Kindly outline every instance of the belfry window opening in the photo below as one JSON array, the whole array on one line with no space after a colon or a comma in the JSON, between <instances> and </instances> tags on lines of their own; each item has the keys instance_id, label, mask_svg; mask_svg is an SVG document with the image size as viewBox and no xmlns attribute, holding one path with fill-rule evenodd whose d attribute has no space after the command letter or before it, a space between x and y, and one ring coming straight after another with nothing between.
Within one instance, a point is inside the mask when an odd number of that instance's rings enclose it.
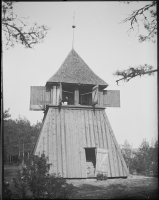
<instances>
[{"instance_id":1,"label":"belfry window opening","mask_svg":"<svg viewBox=\"0 0 159 200\"><path fill-rule=\"evenodd\" d=\"M92 89L85 89L81 88L83 89L79 89L79 104L82 105L92 105Z\"/></svg>"},{"instance_id":2,"label":"belfry window opening","mask_svg":"<svg viewBox=\"0 0 159 200\"><path fill-rule=\"evenodd\" d=\"M62 89L62 105L74 105L74 89L66 86L63 86Z\"/></svg>"}]
</instances>

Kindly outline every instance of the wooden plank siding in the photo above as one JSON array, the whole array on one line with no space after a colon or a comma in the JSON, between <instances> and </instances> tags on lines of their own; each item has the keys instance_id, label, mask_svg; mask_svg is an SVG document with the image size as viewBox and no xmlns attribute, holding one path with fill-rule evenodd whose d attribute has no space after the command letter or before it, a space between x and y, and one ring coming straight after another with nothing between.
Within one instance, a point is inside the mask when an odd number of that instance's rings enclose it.
<instances>
[{"instance_id":1,"label":"wooden plank siding","mask_svg":"<svg viewBox=\"0 0 159 200\"><path fill-rule=\"evenodd\" d=\"M57 173L57 152L56 154L57 150L56 144L57 146L56 137L57 137L56 134L57 130L56 132L56 125L57 121L56 123L57 118L56 115L56 111L51 109L48 109L53 111L52 114L52 127L53 125L52 129L53 143L52 142L53 148L53 156L52 154L53 158L53 164L52 162L53 166L53 173Z\"/></svg>"},{"instance_id":2,"label":"wooden plank siding","mask_svg":"<svg viewBox=\"0 0 159 200\"><path fill-rule=\"evenodd\" d=\"M100 117L100 113L98 112L101 112L97 110L96 112L97 122L97 127L99 128L97 128L99 143L99 148L103 148L103 143L101 131Z\"/></svg>"},{"instance_id":3,"label":"wooden plank siding","mask_svg":"<svg viewBox=\"0 0 159 200\"><path fill-rule=\"evenodd\" d=\"M69 118L68 111L69 110L64 110L65 112L64 111L65 115L65 128L66 142L66 163L67 171L66 169L67 173L67 177L71 178L69 177L71 177L70 170L71 172L70 159L70 145L69 142L70 142L69 138L70 140L69 135L69 128L68 123L69 119L68 116Z\"/></svg>"},{"instance_id":4,"label":"wooden plank siding","mask_svg":"<svg viewBox=\"0 0 159 200\"><path fill-rule=\"evenodd\" d=\"M85 148L99 148L108 150L108 161L107 165L108 169L108 177L124 177L128 175L126 165L108 120L104 109L85 108L63 107L52 107L50 106L46 115L43 126L36 145L34 153L38 155L43 153L43 148L45 154L49 156L49 162L53 164L50 169L50 173L60 173L62 177L67 178L87 178L86 161Z\"/></svg>"},{"instance_id":5,"label":"wooden plank siding","mask_svg":"<svg viewBox=\"0 0 159 200\"><path fill-rule=\"evenodd\" d=\"M61 138L61 126L60 113L59 109L56 109L56 116L57 120L56 127L57 133L56 131L57 137L57 166L58 174L59 172L62 176L62 165L61 150L61 141L62 143Z\"/></svg>"},{"instance_id":6,"label":"wooden plank siding","mask_svg":"<svg viewBox=\"0 0 159 200\"><path fill-rule=\"evenodd\" d=\"M86 147L92 147L90 145L90 141L89 128L88 114L88 111L86 110L84 110L85 122L84 121L85 125L85 129L86 139Z\"/></svg>"},{"instance_id":7,"label":"wooden plank siding","mask_svg":"<svg viewBox=\"0 0 159 200\"><path fill-rule=\"evenodd\" d=\"M64 111L62 108L61 113L61 138L62 152L62 177L66 178L66 167L67 169L66 164L66 139L65 135L66 137L65 132L65 122L64 115L65 117L64 112Z\"/></svg>"},{"instance_id":8,"label":"wooden plank siding","mask_svg":"<svg viewBox=\"0 0 159 200\"><path fill-rule=\"evenodd\" d=\"M122 161L123 168L124 170L123 171L126 177L127 176L129 175L128 169L126 165L125 161L122 155L121 151L119 147L116 139L112 128L110 124L107 116L105 112L104 114L104 117L106 122L109 129L109 131L113 139L113 141L116 147L116 149L120 157L121 163Z\"/></svg>"},{"instance_id":9,"label":"wooden plank siding","mask_svg":"<svg viewBox=\"0 0 159 200\"><path fill-rule=\"evenodd\" d=\"M103 106L108 107L120 107L120 91L118 90L103 90Z\"/></svg>"},{"instance_id":10,"label":"wooden plank siding","mask_svg":"<svg viewBox=\"0 0 159 200\"><path fill-rule=\"evenodd\" d=\"M45 102L45 86L31 86L30 89L30 110L43 110L46 103Z\"/></svg>"}]
</instances>

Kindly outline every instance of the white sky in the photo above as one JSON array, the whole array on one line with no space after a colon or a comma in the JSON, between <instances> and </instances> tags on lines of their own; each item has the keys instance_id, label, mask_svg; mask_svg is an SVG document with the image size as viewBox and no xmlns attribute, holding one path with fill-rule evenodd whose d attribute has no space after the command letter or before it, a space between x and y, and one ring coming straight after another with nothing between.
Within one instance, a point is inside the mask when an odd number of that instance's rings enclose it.
<instances>
[{"instance_id":1,"label":"white sky","mask_svg":"<svg viewBox=\"0 0 159 200\"><path fill-rule=\"evenodd\" d=\"M120 82L118 87L115 81L119 78L112 75L116 70L126 69L130 66L134 67L140 64L150 64L157 68L157 45L150 42L138 43L137 29L128 36L127 32L130 27L130 23L119 24L123 19L134 10L148 3L148 2L131 3L130 5L117 2L22 2L15 3L14 8L15 13L19 16L29 16L28 21L47 25L51 28L44 42L35 46L34 50L26 49L21 45L17 45L13 48L5 51L3 59L4 67L3 71L4 85L4 110L10 108L11 118L16 119L20 115L21 117L25 116L33 125L44 117L42 111L29 111L30 95L30 86L44 86L49 78L57 71L72 48L72 44L73 32L72 28L74 11L75 13L75 27L74 49L95 73L109 84L107 90L120 90L121 100L121 108L107 108L106 112L119 144L123 144L126 139L134 148L138 147L145 137L151 144L151 140L157 138L157 73L153 76L138 77L131 80L127 83ZM144 34L144 29L140 26L139 32Z\"/></svg>"}]
</instances>

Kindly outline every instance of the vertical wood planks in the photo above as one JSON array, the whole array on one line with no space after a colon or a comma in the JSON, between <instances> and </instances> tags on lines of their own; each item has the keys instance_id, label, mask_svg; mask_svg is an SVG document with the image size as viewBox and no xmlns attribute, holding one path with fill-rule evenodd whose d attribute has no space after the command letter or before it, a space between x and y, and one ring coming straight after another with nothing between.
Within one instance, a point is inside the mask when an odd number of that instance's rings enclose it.
<instances>
[{"instance_id":1,"label":"vertical wood planks","mask_svg":"<svg viewBox=\"0 0 159 200\"><path fill-rule=\"evenodd\" d=\"M57 138L56 131L57 131L56 128L56 122L57 124L56 119L57 119L56 116L56 109L53 109L52 118L53 119L52 122L52 132L53 136L52 134L53 140L53 145L52 143L53 147L52 145L53 149L53 169L54 173L55 173L59 172L57 170L57 141L56 136Z\"/></svg>"},{"instance_id":2,"label":"vertical wood planks","mask_svg":"<svg viewBox=\"0 0 159 200\"><path fill-rule=\"evenodd\" d=\"M50 139L50 132L49 134L50 125L51 111L51 109L49 109L48 112L48 116L47 127L46 132L47 130L47 136L46 140L47 152L46 153L48 154L46 154L48 158L48 162L50 159L50 143L49 145L50 141L49 143Z\"/></svg>"},{"instance_id":3,"label":"vertical wood planks","mask_svg":"<svg viewBox=\"0 0 159 200\"><path fill-rule=\"evenodd\" d=\"M31 86L30 89L30 110L43 110L44 108L45 103L46 105L45 100L45 86Z\"/></svg>"},{"instance_id":4,"label":"vertical wood planks","mask_svg":"<svg viewBox=\"0 0 159 200\"><path fill-rule=\"evenodd\" d=\"M93 121L94 129L94 133L95 143L96 147L100 147L98 134L97 123L97 115L96 111L93 110Z\"/></svg>"},{"instance_id":5,"label":"vertical wood planks","mask_svg":"<svg viewBox=\"0 0 159 200\"><path fill-rule=\"evenodd\" d=\"M75 110L70 110L72 116L71 120L72 118L71 124L72 128L71 137L72 144L71 147L72 161L71 159L72 163L73 170L72 173L73 171L73 176L76 177L78 177L78 169L79 167L78 162L79 162L78 158L79 160L78 155L78 134L77 119L77 115L76 110L74 111Z\"/></svg>"},{"instance_id":6,"label":"vertical wood planks","mask_svg":"<svg viewBox=\"0 0 159 200\"><path fill-rule=\"evenodd\" d=\"M89 127L90 137L91 147L95 147L94 134L93 126L92 113L94 111L89 110L88 113L88 115L89 119L88 117L89 121Z\"/></svg>"},{"instance_id":7,"label":"vertical wood planks","mask_svg":"<svg viewBox=\"0 0 159 200\"><path fill-rule=\"evenodd\" d=\"M68 126L68 138L69 152L68 157L69 155L69 170L68 168L69 172L70 175L68 176L71 178L73 178L73 167L75 166L72 166L73 162L72 164L73 157L72 152L73 154L72 149L72 112L71 114L70 110L68 110L68 118L67 122Z\"/></svg>"},{"instance_id":8,"label":"vertical wood planks","mask_svg":"<svg viewBox=\"0 0 159 200\"><path fill-rule=\"evenodd\" d=\"M106 114L105 112L105 115L104 115L108 125L110 131L115 145L121 160L125 170L126 174L129 175L129 173L125 162L120 150L118 144L114 135L114 133L112 129Z\"/></svg>"},{"instance_id":9,"label":"vertical wood planks","mask_svg":"<svg viewBox=\"0 0 159 200\"><path fill-rule=\"evenodd\" d=\"M120 91L118 90L103 90L103 106L110 107L120 107Z\"/></svg>"},{"instance_id":10,"label":"vertical wood planks","mask_svg":"<svg viewBox=\"0 0 159 200\"><path fill-rule=\"evenodd\" d=\"M56 111L57 124L56 122L57 130L57 164L58 174L59 172L61 176L62 174L62 166L60 165L62 165L61 161L62 163L61 154L61 133L60 126L61 128L60 124L61 125L60 117L60 113L59 109L55 109Z\"/></svg>"},{"instance_id":11,"label":"vertical wood planks","mask_svg":"<svg viewBox=\"0 0 159 200\"><path fill-rule=\"evenodd\" d=\"M100 112L99 117L100 117L101 125L101 132L103 140L103 147L104 149L108 149L106 136L106 132L104 124L105 122L103 116L103 112Z\"/></svg>"},{"instance_id":12,"label":"vertical wood planks","mask_svg":"<svg viewBox=\"0 0 159 200\"><path fill-rule=\"evenodd\" d=\"M85 123L84 110L81 110L81 119L82 127L81 131L83 131L81 133L82 135L83 147L86 147L86 136L85 127Z\"/></svg>"},{"instance_id":13,"label":"vertical wood planks","mask_svg":"<svg viewBox=\"0 0 159 200\"><path fill-rule=\"evenodd\" d=\"M98 136L100 148L103 148L103 141L101 131L100 117L99 114L100 116L99 112L101 111L96 111L97 117L97 122L98 130L98 134L99 138Z\"/></svg>"},{"instance_id":14,"label":"vertical wood planks","mask_svg":"<svg viewBox=\"0 0 159 200\"><path fill-rule=\"evenodd\" d=\"M81 177L81 179L84 175L84 171L83 167L84 169L83 162L83 140L82 136L83 138L82 133L82 123L81 114L81 110L79 110L78 113L78 132L79 146L79 160L80 158L79 162L80 160L79 177Z\"/></svg>"},{"instance_id":15,"label":"vertical wood planks","mask_svg":"<svg viewBox=\"0 0 159 200\"><path fill-rule=\"evenodd\" d=\"M127 176L126 169L124 164L125 162L121 154L120 150L106 115L104 110L83 109L69 108L64 107L60 109L57 107L50 107L46 115L44 122L34 153L38 154L40 151L40 154L43 153L43 148L46 156L49 156L49 160L52 164L50 172L53 173L59 173L65 178L87 178L86 163L86 158L85 151L84 147L98 147L104 149L108 149L108 166L105 162L108 168L108 177L118 177Z\"/></svg>"},{"instance_id":16,"label":"vertical wood planks","mask_svg":"<svg viewBox=\"0 0 159 200\"><path fill-rule=\"evenodd\" d=\"M64 111L65 110L61 109L61 136L62 150L62 177L66 178L67 177L66 170L66 150L65 145L66 147L65 136L65 122L64 115Z\"/></svg>"},{"instance_id":17,"label":"vertical wood planks","mask_svg":"<svg viewBox=\"0 0 159 200\"><path fill-rule=\"evenodd\" d=\"M52 165L50 167L50 173L54 173L53 162L53 152L54 154L53 149L53 119L54 121L53 114L54 110L51 108L49 108L50 112L51 112L50 121L49 133L50 137L49 142L50 149L50 153L49 160Z\"/></svg>"},{"instance_id":18,"label":"vertical wood planks","mask_svg":"<svg viewBox=\"0 0 159 200\"><path fill-rule=\"evenodd\" d=\"M78 115L78 122L79 130L78 128L79 132L78 130L79 134L79 142L80 140L79 147L80 163L80 177L82 178L86 178L86 163L85 154L85 150L83 144L83 137L81 129L82 131L82 121L81 114L82 116L81 110L79 110Z\"/></svg>"},{"instance_id":19,"label":"vertical wood planks","mask_svg":"<svg viewBox=\"0 0 159 200\"><path fill-rule=\"evenodd\" d=\"M111 177L114 177L115 175L114 166L113 159L112 148L111 144L110 133L106 122L106 120L104 124L105 124L106 135L107 139L108 143L107 141L109 153L109 164L111 173ZM105 112L103 114L105 117Z\"/></svg>"},{"instance_id":20,"label":"vertical wood planks","mask_svg":"<svg viewBox=\"0 0 159 200\"><path fill-rule=\"evenodd\" d=\"M116 150L113 139L112 140L112 136L111 138L110 136L111 140L112 151L114 163L114 170L115 168L114 172L115 170L115 175L116 177L119 176L118 167L118 163L116 154ZM111 135L111 134L110 133L110 135Z\"/></svg>"},{"instance_id":21,"label":"vertical wood planks","mask_svg":"<svg viewBox=\"0 0 159 200\"><path fill-rule=\"evenodd\" d=\"M71 178L69 177L71 177L70 166L70 154L71 150L70 152L69 134L70 136L69 131L69 123L68 125L69 118L68 111L66 108L65 113L65 126L66 140L66 163L67 169L66 167L67 173L67 177Z\"/></svg>"},{"instance_id":22,"label":"vertical wood planks","mask_svg":"<svg viewBox=\"0 0 159 200\"><path fill-rule=\"evenodd\" d=\"M80 148L82 140L81 142L80 139L80 133L81 135L80 130L80 114L79 110L73 110L75 111L74 114L74 118L76 118L76 122L77 126L76 125L77 129L76 140L77 149L76 147L77 162L77 177L81 177L81 161Z\"/></svg>"},{"instance_id":23,"label":"vertical wood planks","mask_svg":"<svg viewBox=\"0 0 159 200\"><path fill-rule=\"evenodd\" d=\"M80 110L81 124L81 134L80 132L81 136L81 152L82 166L82 177L85 178L87 177L86 170L86 162L85 151L84 147L86 147L86 137L84 123L85 123L84 118L84 111L82 110Z\"/></svg>"},{"instance_id":24,"label":"vertical wood planks","mask_svg":"<svg viewBox=\"0 0 159 200\"><path fill-rule=\"evenodd\" d=\"M119 168L119 175L120 177L124 175L123 173L121 159L120 161L120 157L117 151L118 166Z\"/></svg>"},{"instance_id":25,"label":"vertical wood planks","mask_svg":"<svg viewBox=\"0 0 159 200\"><path fill-rule=\"evenodd\" d=\"M107 134L106 131L104 124L105 122L103 115L103 112L105 111L101 111L100 114L101 126L101 130L103 138L103 141L104 149L107 149L108 151L108 146L107 141L108 143L106 135ZM110 167L111 169L110 165L109 158L109 153L110 149L108 152L107 162L108 160L107 166L108 164L108 177L111 177L111 174Z\"/></svg>"},{"instance_id":26,"label":"vertical wood planks","mask_svg":"<svg viewBox=\"0 0 159 200\"><path fill-rule=\"evenodd\" d=\"M92 147L90 145L90 141L89 128L88 115L88 111L86 110L84 110L85 122L85 127L86 141L86 146L88 147Z\"/></svg>"}]
</instances>

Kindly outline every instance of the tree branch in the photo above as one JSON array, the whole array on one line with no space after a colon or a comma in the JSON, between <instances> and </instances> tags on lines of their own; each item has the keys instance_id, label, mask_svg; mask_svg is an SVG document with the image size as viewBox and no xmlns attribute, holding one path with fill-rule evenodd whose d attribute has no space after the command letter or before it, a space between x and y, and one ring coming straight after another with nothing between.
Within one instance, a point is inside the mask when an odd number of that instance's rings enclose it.
<instances>
[{"instance_id":1,"label":"tree branch","mask_svg":"<svg viewBox=\"0 0 159 200\"><path fill-rule=\"evenodd\" d=\"M13 6L12 8L13 2L5 1L3 1L2 10L3 15L2 18L2 30L6 33L5 36L4 34L5 38L3 38L3 43L5 42L6 49L7 48L11 46L14 46L15 43L20 43L26 47L27 48L33 48L33 44L36 44L42 42L45 37L47 33L47 32L50 28L44 25L38 26L36 22L33 26L32 25L29 29L28 25L28 21L26 24L25 22L21 20L22 18L27 19L23 17L18 18L13 12ZM20 22L20 26L19 24Z\"/></svg>"},{"instance_id":2,"label":"tree branch","mask_svg":"<svg viewBox=\"0 0 159 200\"><path fill-rule=\"evenodd\" d=\"M131 79L137 76L140 76L148 74L148 75L152 75L153 73L158 71L158 69L152 70L152 66L148 66L147 65L139 67L135 68L132 68L132 67L127 70L119 71L117 71L113 74L117 76L122 76L122 78L117 80L116 81L118 86L118 82L122 80L126 81L127 82Z\"/></svg>"},{"instance_id":3,"label":"tree branch","mask_svg":"<svg viewBox=\"0 0 159 200\"><path fill-rule=\"evenodd\" d=\"M138 18L139 16L143 16L144 24L145 30L146 28L149 33L148 36L140 35L139 36L139 41L142 42L146 40L149 40L154 37L157 33L157 11L155 10L152 10L150 9L154 7L156 10L156 5L157 3L156 1L152 1L150 4L146 5L143 7L137 10L133 11L131 15L130 15L122 21L121 22L121 23L125 23L129 21L130 21L130 29L128 31L130 35L131 30L134 30L134 25L136 24L138 27L138 31L139 29ZM151 15L151 18L154 18L150 23L144 13L147 11L150 11ZM155 40L152 40L152 42L155 42Z\"/></svg>"}]
</instances>

